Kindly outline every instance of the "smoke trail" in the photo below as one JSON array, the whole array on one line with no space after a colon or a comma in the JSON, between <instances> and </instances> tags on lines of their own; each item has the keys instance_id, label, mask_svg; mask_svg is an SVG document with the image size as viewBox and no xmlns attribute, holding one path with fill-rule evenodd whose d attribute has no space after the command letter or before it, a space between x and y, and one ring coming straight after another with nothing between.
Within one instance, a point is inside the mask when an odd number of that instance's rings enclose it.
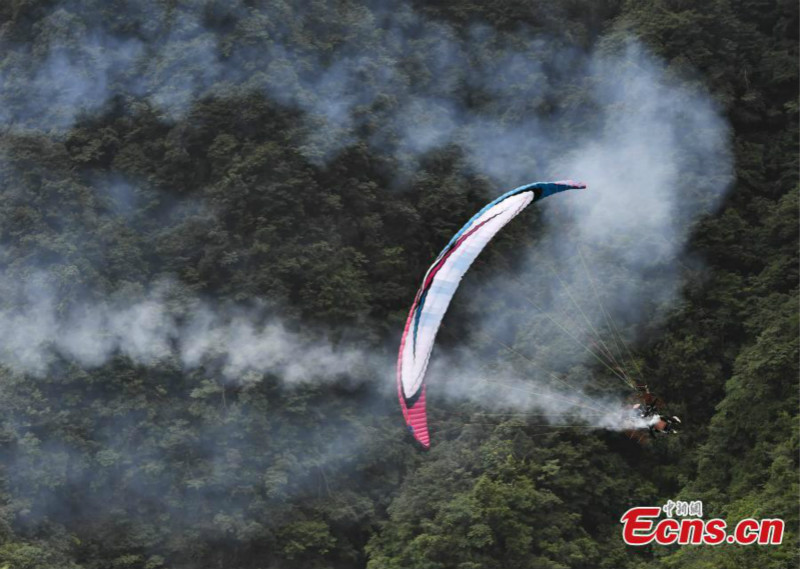
<instances>
[{"instance_id":1,"label":"smoke trail","mask_svg":"<svg viewBox=\"0 0 800 569\"><path fill-rule=\"evenodd\" d=\"M15 299L13 305L0 309L0 364L17 372L42 377L64 361L89 369L108 364L114 357L123 356L135 365L148 366L179 365L187 374L198 368L217 374L229 384L245 386L271 375L287 386L332 382L378 381L377 390L392 393L393 358L381 352L333 342L317 331L314 335L291 330L279 319L270 316L264 304L252 303L247 309L230 305L215 305L187 295L176 283L163 281L138 294L119 294L102 302L78 301L60 307L59 296L45 273L34 273L24 285L4 280L0 285L6 299ZM485 410L513 410L524 413L535 410L555 425L578 417L597 429L629 430L635 420L623 401L610 395L600 396L558 386L527 369L521 370L502 363L483 373L475 372L487 366L466 348L453 352L439 351L428 374L434 400L471 401Z\"/></svg>"},{"instance_id":2,"label":"smoke trail","mask_svg":"<svg viewBox=\"0 0 800 569\"><path fill-rule=\"evenodd\" d=\"M209 303L185 294L177 283L159 282L143 293L119 294L102 301L77 301L63 306L47 274L36 271L23 284L6 278L0 284L7 305L0 310L0 364L19 372L41 376L60 361L72 362L86 368L101 366L117 355L126 356L133 364L148 366L177 362L186 372L201 367L218 371L226 381L240 383L259 379L266 374L274 374L287 384L311 382L356 380L375 366L377 357L363 350L335 344L318 331L313 334L290 330L278 319L269 315L264 304L253 301L247 308Z\"/></svg>"},{"instance_id":3,"label":"smoke trail","mask_svg":"<svg viewBox=\"0 0 800 569\"><path fill-rule=\"evenodd\" d=\"M565 373L570 384L583 386L595 380L575 362L594 363L583 346L598 341L626 367L634 367L615 335L628 344L654 325L678 298L682 252L694 220L716 208L727 187L731 173L726 126L706 93L675 78L639 45L602 45L592 54L570 47L564 39L522 32L509 36L478 25L462 35L445 23L429 21L405 5L389 11L372 6L302 16L295 28L283 26L289 7L271 6L260 11L263 29L239 28L238 21L251 10L238 2L216 8L218 16L232 19L235 41L228 41L192 6L180 6L153 17L154 5L131 2L125 15L138 22L148 16L138 38L128 37L98 16L89 27L70 25L82 6L67 2L52 11L42 24L49 41L33 56L24 45L10 51L0 84L1 120L13 129L65 130L87 116L101 114L113 98L148 103L165 120L185 119L195 103L205 97L253 91L304 113L302 152L313 162L323 163L358 141L395 163L399 179L415 171L422 157L439 148L454 146L462 150L467 168L496 182L499 191L536 178L583 178L591 187L587 193L560 196L544 204L545 224L531 240L527 265L492 282L472 310L483 316L473 325L494 337L501 337L553 370ZM187 370L212 363L229 382L253 372L281 374L290 383L321 375L345 375L369 358L358 351L315 342L275 321L193 299L191 310L178 310L157 285L144 297L82 302L64 308L36 275L19 291L24 301L0 311L3 347L0 361L14 369L41 375L59 358L97 367L119 353L144 366L172 358ZM302 29L316 18L348 21L348 36L333 38L330 50L308 49ZM553 388L546 376L515 361L513 375ZM494 312L483 310L488 295L506 304ZM545 316L553 316L579 340L570 339Z\"/></svg>"},{"instance_id":4,"label":"smoke trail","mask_svg":"<svg viewBox=\"0 0 800 569\"><path fill-rule=\"evenodd\" d=\"M626 404L619 398L607 402L599 392L627 390L626 384L648 384L647 368L631 351L631 345L655 332L678 299L686 271L702 271L702 260L686 257L685 248L696 220L715 211L728 189L732 175L727 126L707 94L667 76L664 66L633 43L616 56L598 56L587 62L598 108L597 129L576 133L570 148L561 156L548 158L541 167L549 178L576 178L588 182L588 191L563 193L537 205L545 213L517 221L523 223L535 216L541 223L529 231L530 239L517 246L524 261L513 269L465 286L475 315L473 349L477 351L492 345L516 395L508 397L497 390L471 391L475 373L463 374L448 392L454 397L464 394L483 405L517 409L540 408L555 422L579 409L581 401L613 411L592 423L605 428L619 428L623 418L614 414ZM546 145L547 132L531 131L527 145ZM505 166L502 148L493 160ZM519 396L524 388L542 395ZM510 127L510 141L516 138L516 127ZM464 366L472 370L486 363ZM573 120L562 117L566 128ZM482 151L488 155L494 150L489 146Z\"/></svg>"},{"instance_id":5,"label":"smoke trail","mask_svg":"<svg viewBox=\"0 0 800 569\"><path fill-rule=\"evenodd\" d=\"M216 31L208 11L189 5L165 9L144 1L127 3L122 17L138 30L136 37L116 28L118 22L89 12L78 2L63 2L44 19L35 46L11 46L0 79L0 121L13 129L62 132L87 117L104 113L113 99L132 115L140 111L144 102L166 121L185 119L195 104L204 98L259 93L279 104L301 110L305 121L300 149L312 162L324 163L359 141L394 161L401 175L413 172L426 152L454 144L463 150L471 168L505 186L527 181L533 173L544 174L581 139L594 134L614 96L608 90L628 89L636 99L653 84L670 89L649 71L652 60L584 53L557 35L545 36L522 30L510 37L479 25L461 33L444 23L428 20L408 6L316 7L315 13L293 13L289 6L271 5L257 9L259 28L252 29L253 9L237 1L214 6L215 18L231 20L231 36ZM318 21L340 22L349 32L346 36L317 26ZM307 28L331 49L309 49ZM642 62L645 66L637 85L632 83ZM587 88L597 96L585 98ZM295 19L295 26L282 25Z\"/></svg>"}]
</instances>

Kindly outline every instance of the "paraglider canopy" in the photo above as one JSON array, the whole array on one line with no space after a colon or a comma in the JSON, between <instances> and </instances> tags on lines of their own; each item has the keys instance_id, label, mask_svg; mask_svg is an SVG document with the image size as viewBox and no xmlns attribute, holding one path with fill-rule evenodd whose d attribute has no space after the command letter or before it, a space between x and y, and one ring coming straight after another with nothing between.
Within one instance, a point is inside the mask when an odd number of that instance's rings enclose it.
<instances>
[{"instance_id":1,"label":"paraglider canopy","mask_svg":"<svg viewBox=\"0 0 800 569\"><path fill-rule=\"evenodd\" d=\"M397 365L397 380L399 400L407 426L416 440L426 449L431 445L427 422L425 395L425 375L437 333L444 315L461 279L483 249L501 229L529 205L551 195L570 189L585 189L586 185L580 182L566 180L553 182L538 182L521 186L502 195L485 206L456 233L427 270L409 313L401 340Z\"/></svg>"}]
</instances>

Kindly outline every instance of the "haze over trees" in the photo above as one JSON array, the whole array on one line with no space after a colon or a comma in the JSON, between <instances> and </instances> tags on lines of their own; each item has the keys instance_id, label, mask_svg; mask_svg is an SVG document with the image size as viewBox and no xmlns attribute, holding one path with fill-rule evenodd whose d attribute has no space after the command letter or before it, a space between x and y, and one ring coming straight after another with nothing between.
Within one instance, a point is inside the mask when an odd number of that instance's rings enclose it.
<instances>
[{"instance_id":1,"label":"haze over trees","mask_svg":"<svg viewBox=\"0 0 800 569\"><path fill-rule=\"evenodd\" d=\"M401 569L795 567L798 551L798 25L798 3L780 0L476 2L383 3L123 0L13 1L0 8L0 569L323 568ZM661 92L677 94L652 112L682 121L663 161L686 169L673 193L690 209L644 278L610 264L597 275L621 291L637 278L667 292L644 295L623 331L649 384L687 424L680 436L640 448L619 432L541 428L533 416L485 416L480 401L452 399L441 386L430 453L419 453L403 431L390 367L406 315L424 270L457 228L491 198L516 184L543 178L582 137L624 147L624 139L602 122L646 103ZM457 362L460 349L493 363L504 353L480 334L506 322L509 345L564 355L568 341L541 335L519 320L520 304L492 300L493 275L530 270L528 251L545 239L543 223L559 213L532 209L481 256L472 284L445 322L441 352ZM787 522L784 543L773 547L628 547L621 541L619 518L632 505L659 505L669 499L704 500L706 518L780 517ZM604 376L603 368L571 357L557 363L578 380ZM664 144L664 131L636 130L635 147ZM705 97L720 122L698 123L695 102ZM637 157L621 167L620 179L636 172ZM617 220L594 221L605 233ZM491 306L489 323L475 306Z\"/></svg>"}]
</instances>

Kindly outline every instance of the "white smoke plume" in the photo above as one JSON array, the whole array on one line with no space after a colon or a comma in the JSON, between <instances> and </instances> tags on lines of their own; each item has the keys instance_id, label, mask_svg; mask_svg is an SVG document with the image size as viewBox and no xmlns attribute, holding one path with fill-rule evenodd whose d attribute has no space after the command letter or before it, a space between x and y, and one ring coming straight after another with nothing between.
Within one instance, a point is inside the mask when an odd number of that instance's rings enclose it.
<instances>
[{"instance_id":1,"label":"white smoke plume","mask_svg":"<svg viewBox=\"0 0 800 569\"><path fill-rule=\"evenodd\" d=\"M33 273L25 283L3 281L1 287L7 300L16 300L0 309L0 363L18 372L41 376L47 374L54 364L69 362L88 369L103 365L116 356L126 357L135 365L150 366L166 362L176 362L186 370L205 367L218 372L225 381L233 383L256 381L266 374L274 374L288 385L323 381L354 380L375 364L375 357L368 352L335 344L323 337L290 330L279 319L266 316L263 303L252 302L249 308L215 305L193 297L175 301L176 284L167 282L158 283L144 293L118 294L103 301L77 301L62 307L47 273Z\"/></svg>"},{"instance_id":2,"label":"white smoke plume","mask_svg":"<svg viewBox=\"0 0 800 569\"><path fill-rule=\"evenodd\" d=\"M682 256L694 222L717 207L731 180L727 127L709 96L697 85L683 82L638 44L602 45L593 53L580 52L557 38L521 32L509 37L478 25L461 35L445 23L429 21L408 7L355 9L348 34L328 52L303 49L308 36L285 24L287 8L277 4L263 11L263 29L236 29L242 41L227 46L189 5L147 20L139 39L116 37L98 22L95 30L69 25L80 6L65 2L47 18L43 29L55 39L33 67L24 70L26 47L11 50L0 83L0 119L10 128L63 132L88 115L100 113L118 95L146 102L167 121L185 118L199 98L255 91L280 104L301 110L307 123L301 149L312 162L324 163L358 140L395 162L400 181L412 177L425 154L450 145L462 150L466 169L491 181L499 192L535 179L581 178L590 190L553 196L516 222L543 221L519 247L530 253L522 264L478 285L465 284L474 299L472 329L508 344L580 390L595 381L587 364L597 365L584 346L603 341L632 374L636 366L624 347L651 330L679 297L683 267L695 264ZM229 382L272 372L292 383L350 374L373 356L291 330L277 320L192 299L191 310L177 310L159 285L141 297L85 301L63 308L35 274L26 284L4 283L25 299L0 309L0 364L41 376L59 359L95 367L120 354L143 366L172 358L187 370L213 364ZM432 369L430 397L470 398L488 408L542 409L553 421L582 408L552 403L563 393L548 374L495 346L494 359L507 359L509 380L554 397L501 396L498 389L473 394L469 382L474 365L466 359L449 366L446 374ZM145 2L131 2L132 19L157 8ZM391 385L391 361L386 360L380 377ZM224 9L234 18L244 5L229 2ZM576 340L566 336L552 321L558 321ZM601 401L602 409L621 406ZM158 50L165 38L170 51ZM469 303L464 294L455 303ZM637 369L635 380L646 380Z\"/></svg>"},{"instance_id":3,"label":"white smoke plume","mask_svg":"<svg viewBox=\"0 0 800 569\"><path fill-rule=\"evenodd\" d=\"M592 94L597 112L591 127L566 139L550 139L551 132L571 128L575 116L507 125L485 124L489 137L467 145L474 165L497 180L503 171L511 180L534 181L519 166L537 156L536 179L577 179L588 183L588 190L566 192L531 207L543 210L511 223L537 222L519 246L524 260L494 276L481 276L478 285L466 280L456 303L470 303L474 329L462 331L465 339L472 336L472 351L463 350L430 370L430 399L435 406L437 384L447 383L446 398L472 401L483 408L538 416L555 425L575 422L614 431L648 427L654 418L641 419L631 412L627 395L631 386L648 384L648 369L631 347L655 331L677 301L687 271L702 271L702 260L686 256L686 245L697 220L716 211L733 180L727 125L710 97L696 86L672 78L663 64L634 43L611 55L596 54L577 66L589 70L585 79L595 85ZM473 356L489 346L492 354L482 362ZM536 148L550 148L538 156Z\"/></svg>"}]
</instances>

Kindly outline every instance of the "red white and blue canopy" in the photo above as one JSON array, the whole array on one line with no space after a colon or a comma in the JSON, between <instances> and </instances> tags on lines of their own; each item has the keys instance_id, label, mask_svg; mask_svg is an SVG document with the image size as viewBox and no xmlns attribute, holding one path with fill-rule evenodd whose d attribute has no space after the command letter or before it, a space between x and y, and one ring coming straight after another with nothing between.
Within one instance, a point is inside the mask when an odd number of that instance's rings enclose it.
<instances>
[{"instance_id":1,"label":"red white and blue canopy","mask_svg":"<svg viewBox=\"0 0 800 569\"><path fill-rule=\"evenodd\" d=\"M586 188L584 183L570 181L529 183L505 193L484 207L457 232L426 272L409 314L401 340L397 365L397 381L400 404L408 427L417 441L426 449L431 445L427 422L425 395L425 376L438 329L462 278L479 254L500 230L530 204L553 194L570 189Z\"/></svg>"}]
</instances>

